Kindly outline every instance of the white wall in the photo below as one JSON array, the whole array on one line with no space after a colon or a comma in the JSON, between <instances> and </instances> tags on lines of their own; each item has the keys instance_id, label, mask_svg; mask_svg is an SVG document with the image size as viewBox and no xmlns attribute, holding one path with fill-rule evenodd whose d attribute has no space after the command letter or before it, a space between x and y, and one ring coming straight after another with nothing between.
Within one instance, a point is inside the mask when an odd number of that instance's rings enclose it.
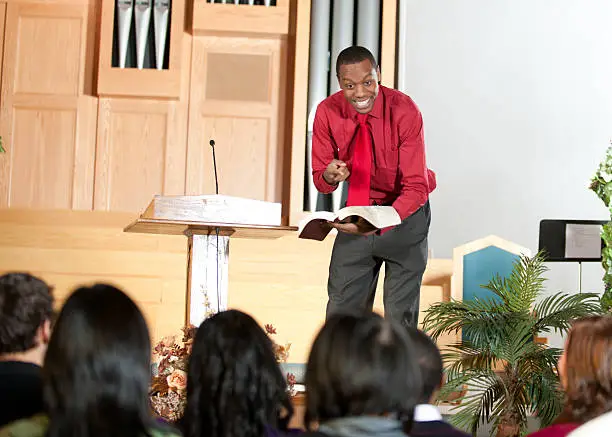
<instances>
[{"instance_id":1,"label":"white wall","mask_svg":"<svg viewBox=\"0 0 612 437\"><path fill-rule=\"evenodd\" d=\"M612 137L612 0L400 0L400 51L403 57L399 70L400 89L413 97L423 112L430 167L437 172L439 187L431 197L432 211L431 245L434 257L451 257L453 247L489 234L494 234L537 251L539 221L544 218L587 219L606 219L609 215L600 200L586 188ZM550 263L548 291L578 291L578 265ZM602 269L598 263L584 264L582 290L602 292Z\"/></svg>"}]
</instances>

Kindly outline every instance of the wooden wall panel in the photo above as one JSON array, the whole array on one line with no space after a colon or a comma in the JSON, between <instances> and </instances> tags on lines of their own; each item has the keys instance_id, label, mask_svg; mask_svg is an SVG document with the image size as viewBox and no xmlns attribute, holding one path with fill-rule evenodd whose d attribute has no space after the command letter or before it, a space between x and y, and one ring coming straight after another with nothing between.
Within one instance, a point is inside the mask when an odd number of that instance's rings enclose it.
<instances>
[{"instance_id":1,"label":"wooden wall panel","mask_svg":"<svg viewBox=\"0 0 612 437\"><path fill-rule=\"evenodd\" d=\"M7 5L6 16L0 115L0 123L5 149L0 176L0 206L39 208L63 208L90 209L92 201L95 117L95 99L83 94L90 81L85 78L87 52L91 44L90 27L95 20L89 5L22 3L13 2Z\"/></svg>"},{"instance_id":2,"label":"wooden wall panel","mask_svg":"<svg viewBox=\"0 0 612 437\"><path fill-rule=\"evenodd\" d=\"M186 237L176 236L124 233L122 229L135 218L137 214L95 211L23 211L15 209L0 210L0 272L24 270L38 274L56 287L56 296L60 304L75 287L82 283L109 282L124 288L138 303L146 315L154 339L177 333L185 321L187 244ZM277 329L276 342L292 342L290 362L305 362L312 339L323 322L327 297L326 290L328 262L333 242L333 235L322 242L301 240L292 235L274 240L252 240L235 238L231 240L229 271L229 306L251 313L261 324L272 323ZM422 311L432 303L450 297L451 260L430 260L424 279L421 302ZM382 280L374 307L382 311Z\"/></svg>"},{"instance_id":3,"label":"wooden wall panel","mask_svg":"<svg viewBox=\"0 0 612 437\"><path fill-rule=\"evenodd\" d=\"M0 2L0 83L1 85L2 69L3 50L4 42L4 32L5 24L6 8L6 4L2 2Z\"/></svg>"},{"instance_id":4,"label":"wooden wall panel","mask_svg":"<svg viewBox=\"0 0 612 437\"><path fill-rule=\"evenodd\" d=\"M94 205L95 209L119 211L143 211L155 194L175 194L181 192L181 180L172 187L176 174L166 174L165 169L167 160L172 159L173 154L180 152L180 145L176 144L177 133L173 126L173 103L114 99L101 99L98 114L98 144L97 148Z\"/></svg>"},{"instance_id":5,"label":"wooden wall panel","mask_svg":"<svg viewBox=\"0 0 612 437\"><path fill-rule=\"evenodd\" d=\"M190 69L183 68L181 95L179 101L170 101L130 98L100 98L98 112L96 161L94 191L94 209L98 210L132 212L142 212L155 194L185 194L185 182L187 119L187 113L190 78ZM191 58L191 36L184 33L182 47L182 63L188 66Z\"/></svg>"},{"instance_id":6,"label":"wooden wall panel","mask_svg":"<svg viewBox=\"0 0 612 437\"><path fill-rule=\"evenodd\" d=\"M29 271L43 278L55 287L55 296L59 307L73 289L79 285L106 282L119 286L138 302L148 321L153 339L173 333L180 328L185 317L186 239L181 237L158 236L124 233L121 229L134 218L135 214L75 211L28 211L10 209L0 211L0 226L4 230L0 234L0 271Z\"/></svg>"},{"instance_id":7,"label":"wooden wall panel","mask_svg":"<svg viewBox=\"0 0 612 437\"><path fill-rule=\"evenodd\" d=\"M289 174L290 189L285 195L284 205L288 210L289 220L288 224L296 226L304 216L304 177L300 177L306 170L306 145L307 117L308 107L307 103L308 91L308 79L310 44L310 26L311 2L296 2L295 9L295 26L292 30L291 39L294 43L293 62L294 73L291 86L293 95L292 104L292 117L289 147L291 159L284 162L285 171Z\"/></svg>"},{"instance_id":8,"label":"wooden wall panel","mask_svg":"<svg viewBox=\"0 0 612 437\"><path fill-rule=\"evenodd\" d=\"M396 76L396 60L397 18L398 0L383 0L382 5L381 47L381 55L379 60L381 73L381 81L383 85L391 88L395 88L397 83Z\"/></svg>"},{"instance_id":9,"label":"wooden wall panel","mask_svg":"<svg viewBox=\"0 0 612 437\"><path fill-rule=\"evenodd\" d=\"M286 38L256 39L237 37L198 36L193 39L187 159L186 194L214 193L214 181L211 150L208 144L210 139L215 140L220 191L224 194L278 202L282 200L282 173L284 124L286 120L284 112L284 93L280 85L286 72L281 67L286 55Z\"/></svg>"}]
</instances>

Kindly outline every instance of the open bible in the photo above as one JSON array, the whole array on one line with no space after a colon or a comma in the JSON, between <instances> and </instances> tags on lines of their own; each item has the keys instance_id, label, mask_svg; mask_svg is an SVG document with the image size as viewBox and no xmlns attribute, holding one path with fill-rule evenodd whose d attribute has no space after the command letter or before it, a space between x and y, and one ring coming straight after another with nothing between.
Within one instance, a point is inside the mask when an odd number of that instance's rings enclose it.
<instances>
[{"instance_id":1,"label":"open bible","mask_svg":"<svg viewBox=\"0 0 612 437\"><path fill-rule=\"evenodd\" d=\"M395 209L390 206L349 206L341 209L335 213L326 211L319 211L310 214L300 221L298 228L298 238L310 239L322 241L333 228L329 222L343 223L347 223L356 221L360 218L364 220L375 230L397 225L401 223L401 218Z\"/></svg>"}]
</instances>

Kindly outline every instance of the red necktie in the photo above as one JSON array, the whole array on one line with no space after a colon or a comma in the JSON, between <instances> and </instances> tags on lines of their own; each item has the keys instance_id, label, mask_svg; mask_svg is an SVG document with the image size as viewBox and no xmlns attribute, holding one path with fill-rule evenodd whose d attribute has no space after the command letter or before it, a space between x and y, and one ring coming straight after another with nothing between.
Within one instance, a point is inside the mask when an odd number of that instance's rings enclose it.
<instances>
[{"instance_id":1,"label":"red necktie","mask_svg":"<svg viewBox=\"0 0 612 437\"><path fill-rule=\"evenodd\" d=\"M357 114L359 125L353 152L347 202L347 206L369 206L370 200L370 184L372 156L372 143L368 125L366 121L369 114Z\"/></svg>"}]
</instances>

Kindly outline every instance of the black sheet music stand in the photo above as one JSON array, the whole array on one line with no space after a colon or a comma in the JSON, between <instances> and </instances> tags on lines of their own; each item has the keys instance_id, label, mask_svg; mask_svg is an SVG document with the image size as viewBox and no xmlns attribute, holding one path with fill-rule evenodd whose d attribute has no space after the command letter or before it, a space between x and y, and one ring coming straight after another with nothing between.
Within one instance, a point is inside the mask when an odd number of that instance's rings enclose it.
<instances>
[{"instance_id":1,"label":"black sheet music stand","mask_svg":"<svg viewBox=\"0 0 612 437\"><path fill-rule=\"evenodd\" d=\"M602 249L606 246L602 238L601 240L601 227L608 221L592 220L575 220L545 219L540 221L539 234L539 250L545 250L547 257L546 262L578 262L579 268L579 292L582 293L582 262L601 262L602 258ZM567 241L568 228L570 232L576 230L573 234L573 241ZM599 245L594 237L596 231L599 236Z\"/></svg>"}]
</instances>

